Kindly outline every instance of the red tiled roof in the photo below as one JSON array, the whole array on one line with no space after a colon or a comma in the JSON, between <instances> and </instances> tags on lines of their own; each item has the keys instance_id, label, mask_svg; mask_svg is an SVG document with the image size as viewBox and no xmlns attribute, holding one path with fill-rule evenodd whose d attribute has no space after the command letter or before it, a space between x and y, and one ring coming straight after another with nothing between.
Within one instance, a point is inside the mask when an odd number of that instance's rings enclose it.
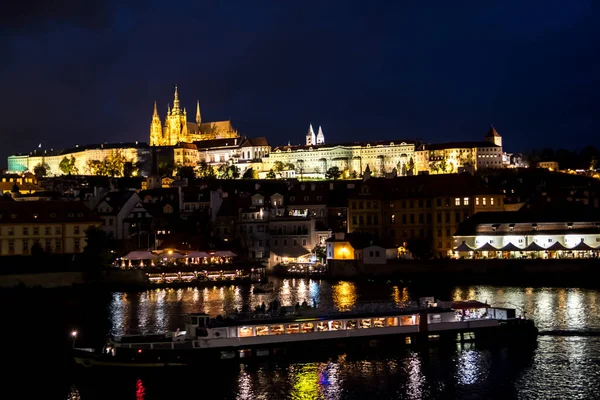
<instances>
[{"instance_id":1,"label":"red tiled roof","mask_svg":"<svg viewBox=\"0 0 600 400\"><path fill-rule=\"evenodd\" d=\"M75 222L102 222L100 218L81 202L77 201L27 201L23 202L0 202L0 223L13 223L17 224L24 223L52 223Z\"/></svg>"}]
</instances>

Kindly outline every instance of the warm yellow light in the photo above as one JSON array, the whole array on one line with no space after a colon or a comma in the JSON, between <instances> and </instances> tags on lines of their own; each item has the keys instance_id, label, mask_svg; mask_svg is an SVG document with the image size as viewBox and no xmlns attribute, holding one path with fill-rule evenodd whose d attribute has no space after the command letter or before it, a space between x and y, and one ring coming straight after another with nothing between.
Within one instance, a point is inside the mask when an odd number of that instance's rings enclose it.
<instances>
[{"instance_id":1,"label":"warm yellow light","mask_svg":"<svg viewBox=\"0 0 600 400\"><path fill-rule=\"evenodd\" d=\"M76 337L78 333L77 331L72 331L71 334L71 336Z\"/></svg>"},{"instance_id":2,"label":"warm yellow light","mask_svg":"<svg viewBox=\"0 0 600 400\"><path fill-rule=\"evenodd\" d=\"M171 255L173 254L173 250L168 250L168 254Z\"/></svg>"}]
</instances>

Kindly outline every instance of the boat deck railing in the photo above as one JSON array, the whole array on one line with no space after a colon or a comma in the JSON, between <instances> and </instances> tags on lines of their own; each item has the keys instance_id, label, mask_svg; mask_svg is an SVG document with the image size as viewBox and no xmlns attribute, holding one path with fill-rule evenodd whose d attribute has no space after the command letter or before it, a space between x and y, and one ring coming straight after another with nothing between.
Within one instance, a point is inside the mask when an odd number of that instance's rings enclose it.
<instances>
[{"instance_id":1,"label":"boat deck railing","mask_svg":"<svg viewBox=\"0 0 600 400\"><path fill-rule=\"evenodd\" d=\"M302 306L298 307L290 306L284 306L280 307L275 310L268 310L264 312L257 311L251 312L236 312L226 315L225 318L240 320L254 320L280 318L317 317L324 318L347 317L357 314L379 313L405 311L417 311L422 309L417 302L410 302L400 303L385 301L376 301L374 302L360 302L347 306L340 306L331 308L327 307L320 307Z\"/></svg>"}]
</instances>

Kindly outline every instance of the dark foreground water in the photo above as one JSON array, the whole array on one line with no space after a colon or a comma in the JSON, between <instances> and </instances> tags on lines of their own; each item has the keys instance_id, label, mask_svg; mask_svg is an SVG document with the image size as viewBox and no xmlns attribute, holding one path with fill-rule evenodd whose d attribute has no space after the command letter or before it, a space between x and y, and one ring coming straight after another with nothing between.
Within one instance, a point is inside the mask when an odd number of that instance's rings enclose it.
<instances>
[{"instance_id":1,"label":"dark foreground water","mask_svg":"<svg viewBox=\"0 0 600 400\"><path fill-rule=\"evenodd\" d=\"M0 398L79 399L190 399L600 399L600 291L571 288L529 288L478 286L469 287L407 288L400 284L361 284L294 279L276 280L276 293L253 295L250 286L150 290L145 292L111 293L95 291L33 291L0 293L2 311L5 372L1 375ZM73 328L80 332L80 345L99 345L107 333L153 333L180 327L182 313L203 311L215 315L247 305L253 307L276 298L284 305L314 301L328 307L350 305L358 301L392 300L401 302L429 295L442 299L476 299L493 305L517 308L519 313L535 320L539 329L548 335L539 336L537 347L529 351L497 348L482 348L469 344L458 345L454 348L386 351L367 356L345 355L329 359L314 355L315 361L228 366L208 365L202 370L181 372L163 371L132 373L76 374L69 365L66 351L71 344L69 333Z\"/></svg>"}]
</instances>

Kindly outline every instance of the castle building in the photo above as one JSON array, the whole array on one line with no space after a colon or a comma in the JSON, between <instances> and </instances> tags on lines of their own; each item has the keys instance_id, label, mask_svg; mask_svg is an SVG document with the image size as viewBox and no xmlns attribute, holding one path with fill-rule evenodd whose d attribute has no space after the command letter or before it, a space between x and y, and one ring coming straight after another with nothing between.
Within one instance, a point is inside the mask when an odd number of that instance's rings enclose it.
<instances>
[{"instance_id":1,"label":"castle building","mask_svg":"<svg viewBox=\"0 0 600 400\"><path fill-rule=\"evenodd\" d=\"M81 146L77 145L73 148L61 150L39 150L26 154L19 154L8 156L8 171L12 173L21 173L26 171L33 172L36 166L41 165L46 167L47 176L58 176L66 173L60 169L61 162L65 159L69 160L74 159L73 174L78 175L95 175L91 164L95 162L101 162L113 156L117 155L121 157L126 161L134 165L139 165L140 168L139 175L146 175L149 171L149 167L151 158L151 154L147 143L136 142L134 143L104 143L87 145ZM121 170L119 174L124 173Z\"/></svg>"},{"instance_id":2,"label":"castle building","mask_svg":"<svg viewBox=\"0 0 600 400\"><path fill-rule=\"evenodd\" d=\"M416 170L417 173L438 173L442 174L447 173L455 173L462 169L472 168L473 170L484 169L499 169L504 167L502 144L502 138L492 125L483 141L471 142L460 142L425 144L421 144L415 152Z\"/></svg>"},{"instance_id":3,"label":"castle building","mask_svg":"<svg viewBox=\"0 0 600 400\"><path fill-rule=\"evenodd\" d=\"M277 165L283 165L286 170L278 172L285 177L293 177L301 175L305 178L323 178L326 172L333 167L337 167L346 177L363 174L368 167L372 174L376 176L384 176L395 171L397 175L407 175L415 171L415 163L414 159L415 147L415 141L379 141L344 143L326 146L323 131L320 125L316 136L311 123L306 136L305 145L290 145L277 147L271 151L268 157L263 159L263 171L277 170Z\"/></svg>"},{"instance_id":4,"label":"castle building","mask_svg":"<svg viewBox=\"0 0 600 400\"><path fill-rule=\"evenodd\" d=\"M167 114L163 125L158 114L157 106L155 101L154 110L150 127L150 146L173 146L179 143L190 143L198 141L217 139L238 138L238 133L233 128L230 121L202 122L199 100L197 101L196 108L196 117L194 122L187 121L187 112L185 108L181 108L177 86L175 89L173 107L167 106Z\"/></svg>"}]
</instances>

